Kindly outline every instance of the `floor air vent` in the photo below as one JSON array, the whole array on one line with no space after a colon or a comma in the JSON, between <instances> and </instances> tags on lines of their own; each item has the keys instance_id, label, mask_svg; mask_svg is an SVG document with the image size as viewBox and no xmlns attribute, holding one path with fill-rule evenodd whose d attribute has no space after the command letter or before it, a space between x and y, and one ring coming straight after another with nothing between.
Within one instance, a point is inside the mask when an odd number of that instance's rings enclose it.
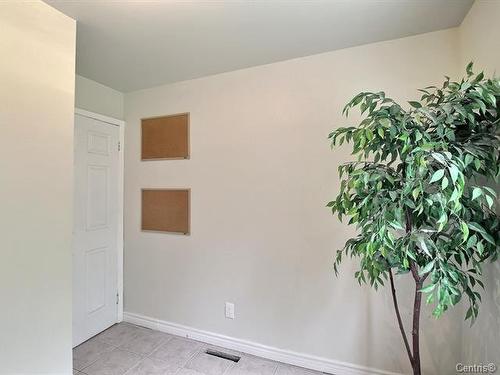
<instances>
[{"instance_id":1,"label":"floor air vent","mask_svg":"<svg viewBox=\"0 0 500 375\"><path fill-rule=\"evenodd\" d=\"M215 350L209 349L207 349L205 353L209 355L210 355L224 359L229 360L234 362L238 362L240 359L240 357L235 355L230 354Z\"/></svg>"}]
</instances>

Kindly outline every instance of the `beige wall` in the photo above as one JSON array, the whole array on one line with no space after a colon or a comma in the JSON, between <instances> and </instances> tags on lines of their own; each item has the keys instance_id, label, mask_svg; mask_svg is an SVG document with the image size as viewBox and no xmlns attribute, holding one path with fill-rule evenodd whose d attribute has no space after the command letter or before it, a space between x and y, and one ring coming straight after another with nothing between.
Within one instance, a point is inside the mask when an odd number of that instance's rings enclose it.
<instances>
[{"instance_id":1,"label":"beige wall","mask_svg":"<svg viewBox=\"0 0 500 375\"><path fill-rule=\"evenodd\" d=\"M73 122L75 66L75 22L41 1L25 2L0 2L0 9L0 129L0 179L0 247L1 251L0 272L0 374L71 374L71 257Z\"/></svg>"},{"instance_id":2,"label":"beige wall","mask_svg":"<svg viewBox=\"0 0 500 375\"><path fill-rule=\"evenodd\" d=\"M499 39L500 33L500 1L496 0L476 0L472 7L459 28L460 54L461 65L465 67L468 62L473 61L477 71L484 70L487 75L500 75L500 43Z\"/></svg>"},{"instance_id":3,"label":"beige wall","mask_svg":"<svg viewBox=\"0 0 500 375\"><path fill-rule=\"evenodd\" d=\"M417 88L440 82L444 74L456 76L458 71L457 29L443 31L337 51L125 94L126 146L125 163L125 307L127 311L284 349L381 369L408 372L409 368L398 331L388 290L374 291L367 287L359 287L353 276L356 262L343 264L341 277L334 278L332 263L335 252L353 232L331 215L324 205L338 192L337 165L351 159L347 149L330 151L327 135L333 128L355 122L341 117L341 109L348 99L363 90L385 90L388 95L403 101L419 97ZM192 235L185 236L140 232L140 189L144 187L185 187L192 187ZM187 161L140 162L140 118L190 111L192 158ZM422 354L427 374L452 374L461 354L461 311L453 311L437 323L426 310ZM224 301L235 302L236 320L224 318ZM402 298L404 317L409 318L411 300ZM398 279L398 284L404 289L411 285Z\"/></svg>"},{"instance_id":4,"label":"beige wall","mask_svg":"<svg viewBox=\"0 0 500 375\"><path fill-rule=\"evenodd\" d=\"M484 70L487 75L491 76L496 73L497 78L500 74L500 1L492 0L477 0L464 20L459 30L461 65L465 66L469 61L474 61L476 71ZM485 289L483 293L483 302L480 308L479 318L475 325L470 328L468 324L464 325L463 338L464 336L463 361L470 363L484 363L495 362L500 367L500 261L493 264L486 264L484 273Z\"/></svg>"},{"instance_id":5,"label":"beige wall","mask_svg":"<svg viewBox=\"0 0 500 375\"><path fill-rule=\"evenodd\" d=\"M118 119L123 119L123 105L124 97L122 93L99 83L78 75L76 76L75 99L75 106L78 108Z\"/></svg>"}]
</instances>

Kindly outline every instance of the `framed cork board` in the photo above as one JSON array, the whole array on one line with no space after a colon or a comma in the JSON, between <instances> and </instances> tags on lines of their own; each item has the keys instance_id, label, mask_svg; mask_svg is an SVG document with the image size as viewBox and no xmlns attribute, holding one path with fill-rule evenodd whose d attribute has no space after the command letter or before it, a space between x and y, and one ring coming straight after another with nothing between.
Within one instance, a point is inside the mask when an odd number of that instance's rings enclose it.
<instances>
[{"instance_id":1,"label":"framed cork board","mask_svg":"<svg viewBox=\"0 0 500 375\"><path fill-rule=\"evenodd\" d=\"M141 223L141 230L146 231L150 231L172 233L177 233L187 235L190 233L190 189L141 189L142 210Z\"/></svg>"},{"instance_id":2,"label":"framed cork board","mask_svg":"<svg viewBox=\"0 0 500 375\"><path fill-rule=\"evenodd\" d=\"M141 119L141 160L145 161L150 160L189 159L190 154L189 151L189 113L181 113L172 115L150 118Z\"/></svg>"}]
</instances>

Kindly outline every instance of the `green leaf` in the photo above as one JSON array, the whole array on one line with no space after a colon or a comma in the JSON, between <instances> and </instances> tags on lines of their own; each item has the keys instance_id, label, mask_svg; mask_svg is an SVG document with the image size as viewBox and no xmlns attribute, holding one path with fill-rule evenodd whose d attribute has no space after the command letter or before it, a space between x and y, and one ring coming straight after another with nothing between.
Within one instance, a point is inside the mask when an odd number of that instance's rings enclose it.
<instances>
[{"instance_id":1,"label":"green leaf","mask_svg":"<svg viewBox=\"0 0 500 375\"><path fill-rule=\"evenodd\" d=\"M476 245L477 251L481 256L484 252L484 246L482 242L478 242Z\"/></svg>"},{"instance_id":2,"label":"green leaf","mask_svg":"<svg viewBox=\"0 0 500 375\"><path fill-rule=\"evenodd\" d=\"M466 67L466 72L469 77L473 75L473 70L472 72L473 67L473 63L472 61L468 63Z\"/></svg>"},{"instance_id":3,"label":"green leaf","mask_svg":"<svg viewBox=\"0 0 500 375\"><path fill-rule=\"evenodd\" d=\"M444 175L444 171L445 170L441 169L439 170L438 170L433 174L429 183L433 183L440 180Z\"/></svg>"},{"instance_id":4,"label":"green leaf","mask_svg":"<svg viewBox=\"0 0 500 375\"><path fill-rule=\"evenodd\" d=\"M448 185L449 184L448 179L449 178L445 177L442 179L441 188L443 190L445 190Z\"/></svg>"},{"instance_id":5,"label":"green leaf","mask_svg":"<svg viewBox=\"0 0 500 375\"><path fill-rule=\"evenodd\" d=\"M424 293L428 293L434 290L436 286L436 284L431 284L427 285L428 286L422 288L421 290L420 288L420 292Z\"/></svg>"},{"instance_id":6,"label":"green leaf","mask_svg":"<svg viewBox=\"0 0 500 375\"><path fill-rule=\"evenodd\" d=\"M449 202L453 202L458 200L460 194L458 190L456 189L454 189L449 199Z\"/></svg>"},{"instance_id":7,"label":"green leaf","mask_svg":"<svg viewBox=\"0 0 500 375\"><path fill-rule=\"evenodd\" d=\"M486 233L485 229L479 224L475 222L470 222L469 224L468 222L468 227L473 230L480 233Z\"/></svg>"},{"instance_id":8,"label":"green leaf","mask_svg":"<svg viewBox=\"0 0 500 375\"><path fill-rule=\"evenodd\" d=\"M458 168L454 165L451 165L449 169L451 178L454 184L455 183L456 183L459 173L459 172Z\"/></svg>"},{"instance_id":9,"label":"green leaf","mask_svg":"<svg viewBox=\"0 0 500 375\"><path fill-rule=\"evenodd\" d=\"M420 246L425 253L430 256L432 256L423 238L421 237L420 236L419 241Z\"/></svg>"},{"instance_id":10,"label":"green leaf","mask_svg":"<svg viewBox=\"0 0 500 375\"><path fill-rule=\"evenodd\" d=\"M382 118L378 120L380 121L379 122L382 126L387 128L391 126L391 121L387 118ZM382 131L383 133L383 130Z\"/></svg>"},{"instance_id":11,"label":"green leaf","mask_svg":"<svg viewBox=\"0 0 500 375\"><path fill-rule=\"evenodd\" d=\"M476 187L473 189L472 196L472 200L474 200L480 196L481 196L482 192L482 190L480 188Z\"/></svg>"},{"instance_id":12,"label":"green leaf","mask_svg":"<svg viewBox=\"0 0 500 375\"><path fill-rule=\"evenodd\" d=\"M497 193L491 188L487 186L486 186L481 187L485 190L487 190L492 196L496 198L497 197Z\"/></svg>"},{"instance_id":13,"label":"green leaf","mask_svg":"<svg viewBox=\"0 0 500 375\"><path fill-rule=\"evenodd\" d=\"M415 188L412 192L412 195L414 199L414 200L418 200L417 199L419 195L421 190L420 191L420 187Z\"/></svg>"},{"instance_id":14,"label":"green leaf","mask_svg":"<svg viewBox=\"0 0 500 375\"><path fill-rule=\"evenodd\" d=\"M444 165L446 165L446 162L443 156L444 155L442 155L438 153L433 153L431 154L434 159L435 159L440 163Z\"/></svg>"},{"instance_id":15,"label":"green leaf","mask_svg":"<svg viewBox=\"0 0 500 375\"><path fill-rule=\"evenodd\" d=\"M419 274L420 276L424 275L428 273L433 269L435 262L434 260L425 265L424 267L419 270Z\"/></svg>"},{"instance_id":16,"label":"green leaf","mask_svg":"<svg viewBox=\"0 0 500 375\"><path fill-rule=\"evenodd\" d=\"M412 107L416 108L420 108L422 107L421 103L420 103L416 101L408 101L408 102Z\"/></svg>"},{"instance_id":17,"label":"green leaf","mask_svg":"<svg viewBox=\"0 0 500 375\"><path fill-rule=\"evenodd\" d=\"M407 258L404 258L403 261L403 267L406 269L410 268L409 267L409 262Z\"/></svg>"},{"instance_id":18,"label":"green leaf","mask_svg":"<svg viewBox=\"0 0 500 375\"><path fill-rule=\"evenodd\" d=\"M469 229L467 225L464 221L461 221L460 224L461 229L463 236L463 241L461 242L465 242L468 239L469 235Z\"/></svg>"},{"instance_id":19,"label":"green leaf","mask_svg":"<svg viewBox=\"0 0 500 375\"><path fill-rule=\"evenodd\" d=\"M484 195L485 198L489 207L492 208L494 203L494 201L492 197L488 195Z\"/></svg>"},{"instance_id":20,"label":"green leaf","mask_svg":"<svg viewBox=\"0 0 500 375\"><path fill-rule=\"evenodd\" d=\"M464 161L466 168L473 160L473 159L472 155L468 154L466 154L465 157Z\"/></svg>"},{"instance_id":21,"label":"green leaf","mask_svg":"<svg viewBox=\"0 0 500 375\"><path fill-rule=\"evenodd\" d=\"M469 307L467 311L465 316L465 320L469 320L467 319L471 318L472 314L473 314L472 307Z\"/></svg>"},{"instance_id":22,"label":"green leaf","mask_svg":"<svg viewBox=\"0 0 500 375\"><path fill-rule=\"evenodd\" d=\"M475 235L473 235L469 237L467 241L466 248L469 249L475 246L477 242L477 236Z\"/></svg>"},{"instance_id":23,"label":"green leaf","mask_svg":"<svg viewBox=\"0 0 500 375\"><path fill-rule=\"evenodd\" d=\"M496 246L495 240L494 239L491 235L486 232L481 232L482 237L487 241L493 245Z\"/></svg>"},{"instance_id":24,"label":"green leaf","mask_svg":"<svg viewBox=\"0 0 500 375\"><path fill-rule=\"evenodd\" d=\"M396 229L400 230L404 230L405 229L400 223L396 221L393 221L389 223L390 225Z\"/></svg>"},{"instance_id":25,"label":"green leaf","mask_svg":"<svg viewBox=\"0 0 500 375\"><path fill-rule=\"evenodd\" d=\"M429 304L433 303L434 299L434 294L432 293L430 294L428 294L426 301L427 304ZM433 284L431 285L435 285L437 284Z\"/></svg>"}]
</instances>

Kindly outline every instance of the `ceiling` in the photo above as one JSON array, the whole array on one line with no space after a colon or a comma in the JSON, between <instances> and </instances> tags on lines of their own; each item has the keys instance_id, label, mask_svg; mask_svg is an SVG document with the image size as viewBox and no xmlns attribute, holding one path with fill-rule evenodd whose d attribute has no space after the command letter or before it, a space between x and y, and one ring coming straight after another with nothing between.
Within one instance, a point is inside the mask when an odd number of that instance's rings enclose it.
<instances>
[{"instance_id":1,"label":"ceiling","mask_svg":"<svg viewBox=\"0 0 500 375\"><path fill-rule=\"evenodd\" d=\"M408 36L458 26L472 5L473 0L331 0L327 1L281 0L256 1L228 0L155 1L67 0L45 0L51 5L78 21L77 36L77 73L123 92L127 92L173 82L290 59L358 45Z\"/></svg>"}]
</instances>

